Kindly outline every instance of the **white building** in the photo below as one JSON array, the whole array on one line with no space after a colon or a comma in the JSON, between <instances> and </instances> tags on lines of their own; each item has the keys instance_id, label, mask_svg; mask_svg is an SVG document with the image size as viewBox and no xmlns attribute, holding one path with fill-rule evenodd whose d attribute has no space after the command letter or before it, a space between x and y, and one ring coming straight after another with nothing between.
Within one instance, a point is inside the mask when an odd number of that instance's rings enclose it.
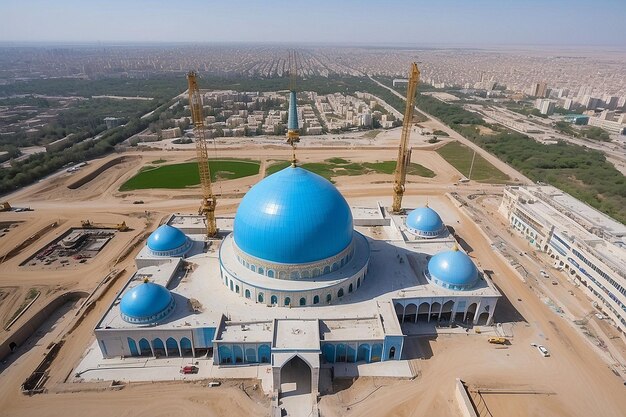
<instances>
[{"instance_id":1,"label":"white building","mask_svg":"<svg viewBox=\"0 0 626 417\"><path fill-rule=\"evenodd\" d=\"M528 187L506 187L499 212L507 218L513 228L522 234L533 248L548 253L555 261L555 266L576 279L582 285L586 292L610 318L626 340L624 333L626 327L626 227L600 212L552 186L532 186Z\"/></svg>"}]
</instances>

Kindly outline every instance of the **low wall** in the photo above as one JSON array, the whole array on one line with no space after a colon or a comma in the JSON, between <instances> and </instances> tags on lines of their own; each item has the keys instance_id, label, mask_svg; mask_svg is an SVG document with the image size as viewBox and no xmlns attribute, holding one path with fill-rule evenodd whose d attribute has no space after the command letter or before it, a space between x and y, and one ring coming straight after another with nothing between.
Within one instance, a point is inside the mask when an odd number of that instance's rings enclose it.
<instances>
[{"instance_id":1,"label":"low wall","mask_svg":"<svg viewBox=\"0 0 626 417\"><path fill-rule=\"evenodd\" d=\"M67 186L67 188L72 189L76 189L86 184L111 167L124 162L134 159L139 158L135 156L121 156L108 161L102 165L91 172L85 175Z\"/></svg>"},{"instance_id":2,"label":"low wall","mask_svg":"<svg viewBox=\"0 0 626 417\"><path fill-rule=\"evenodd\" d=\"M474 409L472 402L469 397L465 387L462 381L457 377L455 385L455 397L457 401L459 408L461 412L461 416L466 417L478 417L478 415Z\"/></svg>"},{"instance_id":3,"label":"low wall","mask_svg":"<svg viewBox=\"0 0 626 417\"><path fill-rule=\"evenodd\" d=\"M62 294L51 301L44 307L24 323L9 334L5 340L0 345L0 360L2 360L14 350L25 342L55 311L66 303L71 301L75 301L88 296L88 293L80 291L75 291Z\"/></svg>"}]
</instances>

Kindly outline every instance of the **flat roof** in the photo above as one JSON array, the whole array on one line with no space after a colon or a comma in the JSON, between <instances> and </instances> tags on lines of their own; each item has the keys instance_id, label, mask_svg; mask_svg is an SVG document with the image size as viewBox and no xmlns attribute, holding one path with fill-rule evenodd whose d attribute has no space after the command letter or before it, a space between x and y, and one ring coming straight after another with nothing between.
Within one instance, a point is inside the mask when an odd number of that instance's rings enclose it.
<instances>
[{"instance_id":1,"label":"flat roof","mask_svg":"<svg viewBox=\"0 0 626 417\"><path fill-rule=\"evenodd\" d=\"M384 332L379 319L377 315L372 317L358 318L347 318L325 319L320 321L321 327L321 339L327 341L346 341L377 340L384 339Z\"/></svg>"},{"instance_id":2,"label":"flat roof","mask_svg":"<svg viewBox=\"0 0 626 417\"><path fill-rule=\"evenodd\" d=\"M272 349L278 349L316 350L320 350L320 340L319 321L316 319L280 319L275 321L275 327L273 344Z\"/></svg>"},{"instance_id":3,"label":"flat roof","mask_svg":"<svg viewBox=\"0 0 626 417\"><path fill-rule=\"evenodd\" d=\"M230 343L269 343L272 341L273 329L273 321L246 322L237 322L227 321L216 337L217 341Z\"/></svg>"},{"instance_id":4,"label":"flat roof","mask_svg":"<svg viewBox=\"0 0 626 417\"><path fill-rule=\"evenodd\" d=\"M552 186L536 186L527 188L536 190L548 196L556 205L566 209L590 223L617 237L626 237L626 226L618 222L609 216L564 192Z\"/></svg>"}]
</instances>

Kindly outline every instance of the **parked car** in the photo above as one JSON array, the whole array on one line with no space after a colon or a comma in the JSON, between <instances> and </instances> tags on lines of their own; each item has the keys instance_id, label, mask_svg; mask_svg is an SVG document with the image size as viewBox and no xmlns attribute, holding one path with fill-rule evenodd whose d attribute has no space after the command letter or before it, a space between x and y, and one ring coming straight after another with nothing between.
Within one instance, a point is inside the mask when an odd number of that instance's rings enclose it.
<instances>
[{"instance_id":1,"label":"parked car","mask_svg":"<svg viewBox=\"0 0 626 417\"><path fill-rule=\"evenodd\" d=\"M190 366L185 366L181 368L180 373L187 374L197 374L199 369L197 366L188 365Z\"/></svg>"},{"instance_id":2,"label":"parked car","mask_svg":"<svg viewBox=\"0 0 626 417\"><path fill-rule=\"evenodd\" d=\"M549 276L545 270L540 270L539 272L542 277L544 278L548 278Z\"/></svg>"},{"instance_id":3,"label":"parked car","mask_svg":"<svg viewBox=\"0 0 626 417\"><path fill-rule=\"evenodd\" d=\"M549 357L550 355L549 351L544 347L546 346L535 344L537 343L531 343L531 346L535 347L539 350L540 354L544 357Z\"/></svg>"}]
</instances>

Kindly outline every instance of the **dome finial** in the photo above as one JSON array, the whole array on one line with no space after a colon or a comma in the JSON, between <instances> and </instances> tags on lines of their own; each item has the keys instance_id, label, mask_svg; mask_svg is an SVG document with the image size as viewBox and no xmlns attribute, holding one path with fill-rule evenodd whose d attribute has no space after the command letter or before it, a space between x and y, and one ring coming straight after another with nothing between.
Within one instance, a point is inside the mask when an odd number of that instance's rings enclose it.
<instances>
[{"instance_id":1,"label":"dome finial","mask_svg":"<svg viewBox=\"0 0 626 417\"><path fill-rule=\"evenodd\" d=\"M452 251L459 251L459 248L457 242L455 242L452 248Z\"/></svg>"},{"instance_id":2,"label":"dome finial","mask_svg":"<svg viewBox=\"0 0 626 417\"><path fill-rule=\"evenodd\" d=\"M149 278L148 277L144 277L143 282L144 283L148 283L149 282Z\"/></svg>"},{"instance_id":3,"label":"dome finial","mask_svg":"<svg viewBox=\"0 0 626 417\"><path fill-rule=\"evenodd\" d=\"M429 206L428 196L427 195L426 200L425 207L428 208Z\"/></svg>"}]
</instances>

